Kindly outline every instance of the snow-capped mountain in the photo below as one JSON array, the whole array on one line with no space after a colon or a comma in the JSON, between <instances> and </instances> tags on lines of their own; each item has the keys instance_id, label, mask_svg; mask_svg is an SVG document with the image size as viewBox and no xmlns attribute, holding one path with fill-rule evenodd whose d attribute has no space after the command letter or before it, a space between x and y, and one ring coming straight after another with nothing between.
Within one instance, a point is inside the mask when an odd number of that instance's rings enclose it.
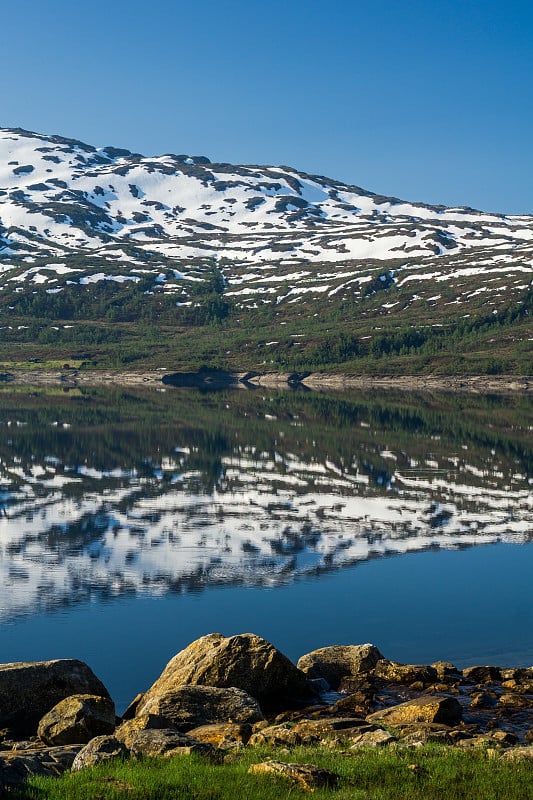
<instances>
[{"instance_id":1,"label":"snow-capped mountain","mask_svg":"<svg viewBox=\"0 0 533 800\"><path fill-rule=\"evenodd\" d=\"M180 155L144 156L112 147L98 148L58 136L47 136L16 129L0 129L0 282L19 289L41 287L54 294L68 284L152 279L162 291L175 294L178 302L187 300L186 284L203 279L206 268L219 270L226 294L244 305L291 296L295 301L303 295L327 298L358 290L376 278L434 296L436 287L453 284L459 293L466 279L464 292L512 293L529 285L533 263L533 217L481 213L468 208L450 208L405 202L287 167L216 165L204 157Z\"/></svg>"}]
</instances>

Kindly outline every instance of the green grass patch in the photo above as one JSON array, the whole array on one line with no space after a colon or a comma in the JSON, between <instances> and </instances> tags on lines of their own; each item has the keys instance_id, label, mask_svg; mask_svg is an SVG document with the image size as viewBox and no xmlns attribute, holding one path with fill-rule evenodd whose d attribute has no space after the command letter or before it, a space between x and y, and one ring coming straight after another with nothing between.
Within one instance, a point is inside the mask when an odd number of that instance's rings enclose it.
<instances>
[{"instance_id":1,"label":"green grass patch","mask_svg":"<svg viewBox=\"0 0 533 800\"><path fill-rule=\"evenodd\" d=\"M304 792L284 779L247 774L250 765L270 758L299 763L312 763L332 771L340 777L336 789L321 789L314 792L314 798L335 798L339 800L502 800L529 800L533 787L533 774L529 763L510 764L489 757L485 751L472 753L449 747L429 745L417 750L394 749L343 751L314 747L298 748L289 752L267 749L246 749L223 764L216 764L195 756L112 763L57 779L49 778L31 778L23 788L12 791L8 796L14 800L110 800L126 797L135 800L276 800L282 797L306 796Z\"/></svg>"}]
</instances>

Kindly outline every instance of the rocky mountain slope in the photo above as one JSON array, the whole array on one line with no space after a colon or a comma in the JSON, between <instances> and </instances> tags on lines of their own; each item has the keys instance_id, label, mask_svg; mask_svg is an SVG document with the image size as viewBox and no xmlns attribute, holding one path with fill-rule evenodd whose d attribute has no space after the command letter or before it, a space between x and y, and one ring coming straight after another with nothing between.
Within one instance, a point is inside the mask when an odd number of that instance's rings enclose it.
<instances>
[{"instance_id":1,"label":"rocky mountain slope","mask_svg":"<svg viewBox=\"0 0 533 800\"><path fill-rule=\"evenodd\" d=\"M200 282L207 281L238 306L318 299L323 303L343 297L364 295L370 289L404 288L411 302L422 298L430 304L469 304L474 300L496 309L531 285L533 265L533 217L481 213L468 208L450 208L405 202L287 167L243 166L211 163L206 157L180 155L144 156L112 147L98 148L58 136L47 136L16 129L0 129L0 292L43 291L54 295L69 286L132 281L145 291L174 295L177 304L189 304ZM395 302L383 295L382 314L395 313Z\"/></svg>"}]
</instances>

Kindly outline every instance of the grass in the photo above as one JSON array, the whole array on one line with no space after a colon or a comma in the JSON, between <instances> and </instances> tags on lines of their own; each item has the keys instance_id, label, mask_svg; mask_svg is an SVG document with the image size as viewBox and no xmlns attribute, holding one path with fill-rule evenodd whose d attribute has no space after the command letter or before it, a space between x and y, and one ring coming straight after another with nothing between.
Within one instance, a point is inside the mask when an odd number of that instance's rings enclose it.
<instances>
[{"instance_id":1,"label":"grass","mask_svg":"<svg viewBox=\"0 0 533 800\"><path fill-rule=\"evenodd\" d=\"M502 800L529 800L533 791L533 774L530 763L506 763L490 757L486 751L469 752L454 748L435 745L427 745L417 750L394 749L342 751L316 747L298 748L290 752L270 749L246 749L223 764L215 764L196 756L184 756L171 759L147 759L140 762L115 762L78 773L66 774L60 778L33 778L23 787L7 794L13 800L110 800L117 798L138 800L277 800L281 797L305 796L304 792L284 779L247 774L250 765L270 758L299 763L312 763L332 771L340 777L336 789L319 789L314 792L315 799L330 798L337 800Z\"/></svg>"}]
</instances>

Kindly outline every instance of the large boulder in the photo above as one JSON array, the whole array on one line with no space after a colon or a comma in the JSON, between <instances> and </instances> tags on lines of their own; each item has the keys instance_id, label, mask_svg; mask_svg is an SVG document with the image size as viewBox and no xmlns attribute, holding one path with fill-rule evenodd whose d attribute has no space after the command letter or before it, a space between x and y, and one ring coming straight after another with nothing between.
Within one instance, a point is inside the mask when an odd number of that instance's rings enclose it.
<instances>
[{"instance_id":1,"label":"large boulder","mask_svg":"<svg viewBox=\"0 0 533 800\"><path fill-rule=\"evenodd\" d=\"M50 745L86 744L94 737L113 733L115 726L115 709L113 701L109 698L83 694L78 694L66 698L53 707L39 722L37 734L44 743Z\"/></svg>"},{"instance_id":2,"label":"large boulder","mask_svg":"<svg viewBox=\"0 0 533 800\"><path fill-rule=\"evenodd\" d=\"M378 711L367 716L367 721L383 723L386 725L399 726L420 722L425 723L440 723L451 726L460 723L462 716L461 704L454 698L450 697L424 695L409 701Z\"/></svg>"},{"instance_id":3,"label":"large boulder","mask_svg":"<svg viewBox=\"0 0 533 800\"><path fill-rule=\"evenodd\" d=\"M74 694L89 694L110 698L106 688L85 663L74 659L63 659L43 662L25 662L0 664L0 728L9 727L16 736L23 738L35 734L40 719L60 701Z\"/></svg>"},{"instance_id":4,"label":"large boulder","mask_svg":"<svg viewBox=\"0 0 533 800\"><path fill-rule=\"evenodd\" d=\"M184 685L201 685L221 688L238 687L266 705L281 705L287 701L309 696L309 688L304 674L294 666L291 661L267 641L256 635L249 633L228 637L214 633L196 640L172 659L158 679L140 700L136 713L141 714L151 709L154 698L164 695Z\"/></svg>"},{"instance_id":5,"label":"large boulder","mask_svg":"<svg viewBox=\"0 0 533 800\"><path fill-rule=\"evenodd\" d=\"M383 655L375 645L367 643L360 645L338 645L321 648L313 651L301 657L297 663L297 667L310 679L320 678L325 679L332 689L337 689L342 679L346 677L362 676L373 672L379 660L383 659Z\"/></svg>"},{"instance_id":6,"label":"large boulder","mask_svg":"<svg viewBox=\"0 0 533 800\"><path fill-rule=\"evenodd\" d=\"M261 709L256 699L241 689L185 685L152 694L142 707L142 717L148 714L164 718L178 730L184 732L203 725L220 722L253 723L263 720Z\"/></svg>"}]
</instances>

